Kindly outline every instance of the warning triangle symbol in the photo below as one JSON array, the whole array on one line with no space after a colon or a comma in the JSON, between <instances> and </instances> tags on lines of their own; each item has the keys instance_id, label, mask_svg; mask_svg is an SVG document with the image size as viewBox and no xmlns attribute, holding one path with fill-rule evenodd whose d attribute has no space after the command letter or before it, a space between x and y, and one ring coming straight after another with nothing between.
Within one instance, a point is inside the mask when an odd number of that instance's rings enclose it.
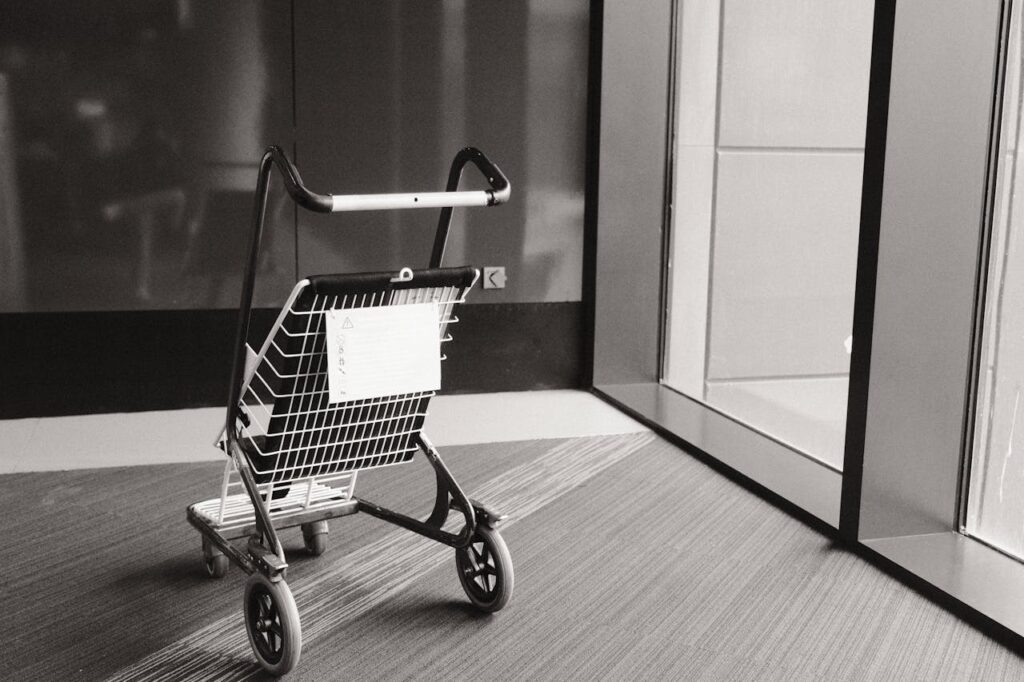
<instances>
[{"instance_id":1,"label":"warning triangle symbol","mask_svg":"<svg viewBox=\"0 0 1024 682\"><path fill-rule=\"evenodd\" d=\"M343 323L342 328L343 329L350 329L354 327L353 323L349 317L346 317Z\"/></svg>"}]
</instances>

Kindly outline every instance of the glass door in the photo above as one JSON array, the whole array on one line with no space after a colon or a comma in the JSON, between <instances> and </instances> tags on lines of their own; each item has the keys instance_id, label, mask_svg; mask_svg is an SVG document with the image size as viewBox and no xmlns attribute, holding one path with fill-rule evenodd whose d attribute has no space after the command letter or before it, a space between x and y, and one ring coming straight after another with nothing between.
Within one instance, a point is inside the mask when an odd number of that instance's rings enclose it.
<instances>
[{"instance_id":1,"label":"glass door","mask_svg":"<svg viewBox=\"0 0 1024 682\"><path fill-rule=\"evenodd\" d=\"M1022 28L1020 3L1016 3L1012 13L1006 63L992 230L988 249L989 257L977 385L975 417L964 530L969 535L1018 558L1024 558L1024 395L1024 165L1021 158L1021 38Z\"/></svg>"},{"instance_id":2,"label":"glass door","mask_svg":"<svg viewBox=\"0 0 1024 682\"><path fill-rule=\"evenodd\" d=\"M872 32L873 3L860 0L820 3L797 0L681 0L681 34L678 39L672 236L669 255L668 308L662 383L838 471L842 469Z\"/></svg>"}]
</instances>

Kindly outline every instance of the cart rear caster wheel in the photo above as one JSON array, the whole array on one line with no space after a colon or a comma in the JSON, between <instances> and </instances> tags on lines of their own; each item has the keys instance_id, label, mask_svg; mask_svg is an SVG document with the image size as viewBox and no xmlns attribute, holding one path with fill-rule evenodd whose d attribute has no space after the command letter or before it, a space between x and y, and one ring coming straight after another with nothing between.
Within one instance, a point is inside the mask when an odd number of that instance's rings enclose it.
<instances>
[{"instance_id":1,"label":"cart rear caster wheel","mask_svg":"<svg viewBox=\"0 0 1024 682\"><path fill-rule=\"evenodd\" d=\"M273 581L257 571L248 578L245 589L244 610L246 630L252 650L259 664L270 674L280 676L289 672L298 662L301 650L301 627L297 608L290 590L283 580Z\"/></svg>"},{"instance_id":2,"label":"cart rear caster wheel","mask_svg":"<svg viewBox=\"0 0 1024 682\"><path fill-rule=\"evenodd\" d=\"M306 551L313 556L319 556L323 554L326 549L329 529L327 520L322 520L305 524L301 526Z\"/></svg>"},{"instance_id":3,"label":"cart rear caster wheel","mask_svg":"<svg viewBox=\"0 0 1024 682\"><path fill-rule=\"evenodd\" d=\"M204 536L202 542L202 548L204 564L207 573L209 577L217 579L224 577L228 571L229 565L229 560L221 551Z\"/></svg>"},{"instance_id":4,"label":"cart rear caster wheel","mask_svg":"<svg viewBox=\"0 0 1024 682\"><path fill-rule=\"evenodd\" d=\"M495 612L501 610L508 602L512 594L514 583L513 565L506 544L498 532L489 528L478 526L471 543L468 547L456 550L456 562L459 579L470 601L479 609L486 612Z\"/></svg>"}]
</instances>

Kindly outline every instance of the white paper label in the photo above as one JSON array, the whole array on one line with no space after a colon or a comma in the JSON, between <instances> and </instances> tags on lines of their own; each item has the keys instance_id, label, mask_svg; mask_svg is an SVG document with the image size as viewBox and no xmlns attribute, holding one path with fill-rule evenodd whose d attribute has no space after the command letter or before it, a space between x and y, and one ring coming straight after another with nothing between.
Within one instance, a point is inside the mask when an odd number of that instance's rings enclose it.
<instances>
[{"instance_id":1,"label":"white paper label","mask_svg":"<svg viewBox=\"0 0 1024 682\"><path fill-rule=\"evenodd\" d=\"M438 390L440 386L440 350L438 304L429 303L332 310L326 311L325 328L327 349L329 402L334 403L400 394Z\"/></svg>"}]
</instances>

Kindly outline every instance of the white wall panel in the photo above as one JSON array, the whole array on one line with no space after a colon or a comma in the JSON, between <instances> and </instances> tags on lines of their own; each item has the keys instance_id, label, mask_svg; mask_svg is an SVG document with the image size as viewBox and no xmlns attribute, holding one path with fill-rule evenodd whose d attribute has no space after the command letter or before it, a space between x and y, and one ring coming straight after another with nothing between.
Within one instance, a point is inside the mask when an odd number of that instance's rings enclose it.
<instances>
[{"instance_id":1,"label":"white wall panel","mask_svg":"<svg viewBox=\"0 0 1024 682\"><path fill-rule=\"evenodd\" d=\"M708 379L847 373L849 360L844 343L851 329L863 157L858 153L832 154L719 152L714 243L710 351Z\"/></svg>"},{"instance_id":2,"label":"white wall panel","mask_svg":"<svg viewBox=\"0 0 1024 682\"><path fill-rule=\"evenodd\" d=\"M863 147L864 138L873 10L873 2L862 0L723 0L720 144L730 146L835 147Z\"/></svg>"}]
</instances>

